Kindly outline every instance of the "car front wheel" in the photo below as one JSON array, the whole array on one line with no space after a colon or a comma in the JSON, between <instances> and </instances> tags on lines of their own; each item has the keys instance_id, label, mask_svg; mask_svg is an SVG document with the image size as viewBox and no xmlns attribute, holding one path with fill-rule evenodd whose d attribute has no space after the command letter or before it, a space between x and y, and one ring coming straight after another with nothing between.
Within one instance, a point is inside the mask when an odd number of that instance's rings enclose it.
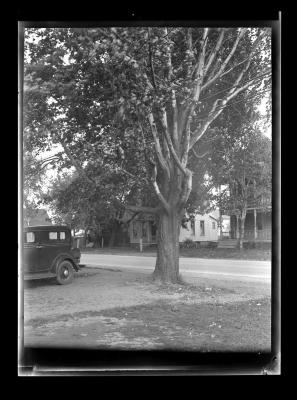
<instances>
[{"instance_id":1,"label":"car front wheel","mask_svg":"<svg viewBox=\"0 0 297 400\"><path fill-rule=\"evenodd\" d=\"M70 261L66 260L59 262L59 264L57 270L57 275L56 279L58 283L62 285L69 284L73 281L74 277L74 270L72 265Z\"/></svg>"}]
</instances>

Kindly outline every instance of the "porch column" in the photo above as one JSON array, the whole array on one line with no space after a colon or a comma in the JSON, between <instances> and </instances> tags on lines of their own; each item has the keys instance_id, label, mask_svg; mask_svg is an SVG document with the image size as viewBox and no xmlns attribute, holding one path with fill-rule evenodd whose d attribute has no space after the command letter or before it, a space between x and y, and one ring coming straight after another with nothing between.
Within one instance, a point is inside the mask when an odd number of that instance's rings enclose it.
<instances>
[{"instance_id":1,"label":"porch column","mask_svg":"<svg viewBox=\"0 0 297 400\"><path fill-rule=\"evenodd\" d=\"M254 238L257 239L257 211L258 210L254 209Z\"/></svg>"},{"instance_id":2,"label":"porch column","mask_svg":"<svg viewBox=\"0 0 297 400\"><path fill-rule=\"evenodd\" d=\"M239 237L239 227L238 220L238 218L239 220L238 215L236 215L236 239L240 238Z\"/></svg>"}]
</instances>

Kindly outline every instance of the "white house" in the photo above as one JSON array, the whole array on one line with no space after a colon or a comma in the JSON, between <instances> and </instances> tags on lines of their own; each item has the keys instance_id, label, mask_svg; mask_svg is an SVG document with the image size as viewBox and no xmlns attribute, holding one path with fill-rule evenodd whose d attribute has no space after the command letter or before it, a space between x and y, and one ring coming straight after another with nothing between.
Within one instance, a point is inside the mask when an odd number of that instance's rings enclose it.
<instances>
[{"instance_id":1,"label":"white house","mask_svg":"<svg viewBox=\"0 0 297 400\"><path fill-rule=\"evenodd\" d=\"M181 228L180 234L179 241L182 242L189 239L195 242L214 242L218 241L219 235L219 229L218 225L219 221L219 211L215 210L214 212L206 214L196 214L195 219L191 220L186 223L187 228Z\"/></svg>"},{"instance_id":2,"label":"white house","mask_svg":"<svg viewBox=\"0 0 297 400\"><path fill-rule=\"evenodd\" d=\"M186 223L187 228L181 227L179 241L182 242L189 239L195 242L216 242L219 238L219 229L218 225L219 221L219 210L214 210L216 211L206 214L196 214L194 219ZM153 215L146 214L146 215L143 214L129 223L129 229L130 244L139 244L141 238L143 243L144 244L156 244L156 226Z\"/></svg>"}]
</instances>

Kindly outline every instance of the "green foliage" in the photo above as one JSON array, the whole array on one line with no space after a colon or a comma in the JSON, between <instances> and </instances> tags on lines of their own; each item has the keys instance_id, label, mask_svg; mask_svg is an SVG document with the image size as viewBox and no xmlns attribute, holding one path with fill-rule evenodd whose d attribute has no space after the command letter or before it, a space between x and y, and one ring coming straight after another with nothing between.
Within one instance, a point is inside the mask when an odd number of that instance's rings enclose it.
<instances>
[{"instance_id":1,"label":"green foliage","mask_svg":"<svg viewBox=\"0 0 297 400\"><path fill-rule=\"evenodd\" d=\"M223 61L228 57L240 31L235 28L224 30L224 41L204 78L204 82L210 82L201 92L201 96L195 100L194 90L199 80L198 72L200 55L205 51L205 60L209 59L221 33L217 28L210 29L206 42L203 38L205 30L200 28L164 27L115 27L109 28L61 28L27 29L25 33L24 126L24 144L27 152L39 154L57 144L64 149L55 163L58 174L66 168L74 166L78 175L72 176L54 184L52 192L48 200L60 215L65 215L74 224L87 224L105 217L111 220L120 216L126 203L150 206L164 205L156 186L160 186L163 197L173 207L186 205L189 214L199 211L204 212L211 207L211 188L217 183L227 179L230 163L225 165L215 149L224 149L241 137L240 128L242 111L249 120L250 116L242 104L254 106L260 102L264 92L270 89L270 33L260 28L249 28L243 35L223 74L212 83L212 79L220 69ZM171 139L174 125L173 92L176 99L179 141L175 146L176 158L170 152L165 137L162 115L164 109ZM197 162L186 145L188 128L192 139L208 119L211 127L206 126L206 134L192 147L199 152L210 151L210 156ZM226 108L225 99L231 88L237 89L237 79L241 72L246 72L240 84L249 85L231 101ZM168 180L157 156L157 140L171 174ZM192 192L188 181L189 174L181 174L176 159L183 162L183 167L193 171ZM158 139L154 138L148 118L149 113L154 116ZM262 38L256 52L247 65L256 38ZM215 105L220 112L213 121L212 110ZM208 182L204 181L206 171L213 179ZM245 64L250 67L245 71Z\"/></svg>"},{"instance_id":2,"label":"green foliage","mask_svg":"<svg viewBox=\"0 0 297 400\"><path fill-rule=\"evenodd\" d=\"M243 211L248 205L252 206L271 207L271 200L263 204L263 199L271 199L272 179L272 155L271 140L258 131L256 127L251 124L244 123L240 129L241 136L235 134L231 140L229 136L222 135L216 145L216 154L212 157L211 172L213 181L215 186L219 187L223 185L225 186L221 191L218 197L218 201L221 208L227 212L233 210Z\"/></svg>"},{"instance_id":3,"label":"green foliage","mask_svg":"<svg viewBox=\"0 0 297 400\"><path fill-rule=\"evenodd\" d=\"M196 248L197 246L196 242L195 242L191 239L188 238L186 239L181 243L180 244L181 248Z\"/></svg>"},{"instance_id":4,"label":"green foliage","mask_svg":"<svg viewBox=\"0 0 297 400\"><path fill-rule=\"evenodd\" d=\"M194 68L201 47L202 29L192 29L193 53L188 51L185 40L187 28L170 28L168 34L164 35L164 28L140 28L116 28L106 29L96 28L74 29L62 28L42 29L26 29L25 46L28 61L25 65L25 139L28 149L46 149L54 143L64 141L82 162L104 165L119 163L130 172L146 178L151 169L148 161L152 146L152 139L146 119L148 110L153 110L161 106L166 107L171 98L171 90L175 89L179 107L185 103L189 95L192 79L187 73L189 67ZM228 76L206 90L193 115L192 124L193 128L208 114L209 105L229 88L232 81L230 74L235 74L239 72L235 68ZM254 28L241 43L229 66L233 68L241 57L243 51L246 55L251 47L250 38L258 31ZM226 46L221 49L218 56L222 58L230 51L232 41L237 33L237 29L229 29L226 34ZM259 51L250 69L247 80L255 74L264 62ZM168 79L167 50L172 49L172 74ZM217 40L216 28L209 33L209 50ZM119 160L116 153L117 146L122 146L125 155L124 160ZM146 77L151 80L154 73L156 88L152 85L148 90ZM149 43L153 62L153 71L149 61ZM260 80L252 85L257 88L263 82ZM68 164L64 158L63 163Z\"/></svg>"}]
</instances>

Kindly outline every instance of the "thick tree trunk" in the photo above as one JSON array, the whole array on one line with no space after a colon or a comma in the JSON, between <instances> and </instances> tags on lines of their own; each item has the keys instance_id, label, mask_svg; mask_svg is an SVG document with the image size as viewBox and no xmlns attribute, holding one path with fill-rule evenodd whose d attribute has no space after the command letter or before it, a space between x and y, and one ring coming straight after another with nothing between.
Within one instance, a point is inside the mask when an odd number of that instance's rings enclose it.
<instances>
[{"instance_id":1,"label":"thick tree trunk","mask_svg":"<svg viewBox=\"0 0 297 400\"><path fill-rule=\"evenodd\" d=\"M176 283L180 281L179 270L179 246L180 220L179 213L175 210L171 210L169 214L164 212L158 215L157 230L157 257L155 269L153 275L155 279L159 279L165 282L172 283Z\"/></svg>"}]
</instances>

